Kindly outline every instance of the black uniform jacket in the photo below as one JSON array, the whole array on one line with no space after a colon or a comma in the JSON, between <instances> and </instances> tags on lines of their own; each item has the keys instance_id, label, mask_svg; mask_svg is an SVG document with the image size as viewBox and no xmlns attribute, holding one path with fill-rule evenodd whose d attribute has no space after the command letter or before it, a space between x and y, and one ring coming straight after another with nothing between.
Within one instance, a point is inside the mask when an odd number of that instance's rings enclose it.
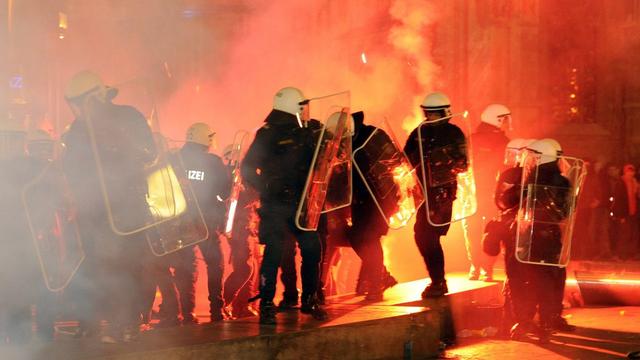
<instances>
[{"instance_id":1,"label":"black uniform jacket","mask_svg":"<svg viewBox=\"0 0 640 360\"><path fill-rule=\"evenodd\" d=\"M220 157L214 154L209 153L203 145L187 142L180 150L181 164L184 168L184 175L189 181L198 201L199 206L208 224L217 227L221 226L225 216L226 210L225 201L228 197L231 189L231 178L228 169L223 163Z\"/></svg>"},{"instance_id":2,"label":"black uniform jacket","mask_svg":"<svg viewBox=\"0 0 640 360\"><path fill-rule=\"evenodd\" d=\"M273 110L266 119L264 124L258 131L242 163L241 172L244 181L258 191L262 206L272 203L284 203L291 204L296 206L301 196L308 175L321 125L319 122L311 120L306 127L300 125L294 115L277 110Z\"/></svg>"},{"instance_id":3,"label":"black uniform jacket","mask_svg":"<svg viewBox=\"0 0 640 360\"><path fill-rule=\"evenodd\" d=\"M145 169L157 156L155 145L151 131L143 115L133 107L100 102L90 109L90 119L104 179L111 201L115 202L144 204L147 188ZM78 118L72 124L64 139L65 149L63 156L64 168L80 209L95 208L96 204L102 204L101 194L96 164L98 160L94 155L91 139L86 119ZM128 207L122 204L122 208Z\"/></svg>"},{"instance_id":4,"label":"black uniform jacket","mask_svg":"<svg viewBox=\"0 0 640 360\"><path fill-rule=\"evenodd\" d=\"M435 204L454 201L457 187L456 174L467 171L468 163L466 139L460 128L445 121L423 126L421 134L424 158L424 163L429 167L426 175L429 203L431 207ZM412 131L403 149L412 165L417 168L419 180L423 182L418 133L418 127Z\"/></svg>"}]
</instances>

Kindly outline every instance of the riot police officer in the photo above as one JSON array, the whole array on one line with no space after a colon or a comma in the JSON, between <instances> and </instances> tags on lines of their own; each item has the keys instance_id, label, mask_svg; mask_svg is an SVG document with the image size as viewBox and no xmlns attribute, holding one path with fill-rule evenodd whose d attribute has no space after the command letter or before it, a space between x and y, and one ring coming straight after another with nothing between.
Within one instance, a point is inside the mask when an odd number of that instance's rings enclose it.
<instances>
[{"instance_id":1,"label":"riot police officer","mask_svg":"<svg viewBox=\"0 0 640 360\"><path fill-rule=\"evenodd\" d=\"M150 213L146 199L148 192L145 170L156 158L157 152L152 134L144 116L134 107L114 104L110 101L117 95L117 89L106 86L97 74L84 70L73 77L65 90L65 98L76 117L65 137L66 148L63 158L64 168L72 189L76 205L80 235L84 242L86 258L77 280L84 294L81 306L90 306L80 311L81 324L93 327L98 326L96 313L101 307L112 325L100 340L109 343L119 340L130 341L136 337L140 315L139 300L142 296L142 264L140 260L147 249L144 235L138 230L149 223Z\"/></svg>"},{"instance_id":2,"label":"riot police officer","mask_svg":"<svg viewBox=\"0 0 640 360\"><path fill-rule=\"evenodd\" d=\"M300 201L311 163L320 128L319 123L315 121L308 121L308 102L300 90L292 87L287 87L278 91L274 97L273 109L258 132L243 161L241 171L243 179L259 193L261 206L259 210L260 221L259 230L259 241L266 246L260 271L260 323L265 324L276 324L276 308L273 302L275 294L277 272L281 262L286 238L292 236L296 238L302 254L302 299L301 312L312 315L315 319L325 319L327 314L318 303L316 295L319 278L319 269L321 258L321 245L317 231L303 231L296 227L294 219L298 203Z\"/></svg>"},{"instance_id":3,"label":"riot police officer","mask_svg":"<svg viewBox=\"0 0 640 360\"><path fill-rule=\"evenodd\" d=\"M568 179L562 175L558 163L562 150L558 142L552 139L542 139L532 143L526 148L540 156L534 173L522 173L524 185L533 184L535 191L535 204L533 218L532 238L526 259L531 262L519 267L523 273L518 285L510 280L517 324L512 328L511 336L516 339L531 331L536 331L541 341L545 340L554 329L574 330L561 316L563 295L566 278L566 268L562 266L539 265L534 263L559 264L562 248L562 230L557 223L570 215L569 193L570 184ZM535 327L532 322L537 307L539 317L539 327ZM522 251L518 247L515 252Z\"/></svg>"},{"instance_id":4,"label":"riot police officer","mask_svg":"<svg viewBox=\"0 0 640 360\"><path fill-rule=\"evenodd\" d=\"M426 96L421 106L425 116L426 124L413 130L409 136L405 145L404 150L413 166L418 167L419 179L423 181L422 172L426 171L425 175L427 183L422 184L427 190L427 201L419 208L414 229L414 237L419 250L424 259L431 281L422 294L423 298L437 297L442 296L448 292L444 269L444 255L440 241L440 237L447 234L452 214L453 203L456 198L457 181L456 174L465 172L468 166L465 136L461 129L448 121L451 115L449 98L443 92L434 92ZM427 220L427 205L431 222L444 225L434 226ZM439 182L436 176L443 177L445 181ZM421 159L420 146L425 159ZM424 170L422 163L429 168ZM419 135L418 129L422 129Z\"/></svg>"},{"instance_id":5,"label":"riot police officer","mask_svg":"<svg viewBox=\"0 0 640 360\"><path fill-rule=\"evenodd\" d=\"M501 330L506 336L518 318L528 318L523 312L526 309L513 307L515 303L521 304L522 300L518 299L514 302L513 297L521 296L526 293L522 287L526 285L526 266L517 260L515 256L516 240L515 225L520 199L522 174L521 155L527 145L535 140L513 139L506 145L504 160L505 167L498 176L494 193L494 201L499 211L499 215L497 219L492 220L493 226L487 226L483 240L483 248L499 248L501 244L504 249L504 258L506 274L506 278L503 289L503 294L505 298Z\"/></svg>"},{"instance_id":6,"label":"riot police officer","mask_svg":"<svg viewBox=\"0 0 640 360\"><path fill-rule=\"evenodd\" d=\"M191 184L209 232L209 239L197 245L201 252L207 267L209 300L211 321L218 321L223 319L223 313L224 303L222 295L222 278L224 270L224 265L219 234L224 231L224 223L226 208L224 200L228 197L231 189L231 181L229 172L219 156L208 153L214 142L215 132L205 123L198 122L191 125L186 132L186 142L178 152L187 178ZM195 286L197 278L195 247L191 247L176 253L178 259L175 263L175 279L180 298L183 320L184 324L199 322L194 314L195 304Z\"/></svg>"},{"instance_id":7,"label":"riot police officer","mask_svg":"<svg viewBox=\"0 0 640 360\"><path fill-rule=\"evenodd\" d=\"M381 215L361 176L356 174L353 178L353 194L351 208L351 226L347 227L347 237L354 250L362 261L357 290L366 293L366 300L382 300L383 292L388 288L398 283L388 272L384 265L384 255L381 243L381 238L388 233L389 227ZM371 125L364 125L364 113L360 111L352 114L354 125L354 134L352 142L352 149L357 149L364 145L375 131L379 140L375 142L386 146L393 143L385 132Z\"/></svg>"},{"instance_id":8,"label":"riot police officer","mask_svg":"<svg viewBox=\"0 0 640 360\"><path fill-rule=\"evenodd\" d=\"M481 242L484 226L493 216L493 193L496 177L501 167L503 151L509 140L506 136L504 130L510 123L510 111L506 106L499 104L491 104L481 113L481 122L471 136L473 147L473 158L475 163L480 165L475 167L476 190L478 205L478 210L475 215L463 220L463 225L467 255L470 262L469 280L478 280L481 274L485 281L491 281L493 277L493 266L496 257L485 254L481 251Z\"/></svg>"}]
</instances>

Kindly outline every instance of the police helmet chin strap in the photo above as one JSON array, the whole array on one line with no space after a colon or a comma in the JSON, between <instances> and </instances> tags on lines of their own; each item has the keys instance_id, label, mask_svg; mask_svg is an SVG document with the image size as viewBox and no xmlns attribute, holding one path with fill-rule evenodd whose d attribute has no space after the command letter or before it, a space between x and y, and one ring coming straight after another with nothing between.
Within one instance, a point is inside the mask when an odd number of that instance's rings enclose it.
<instances>
[{"instance_id":1,"label":"police helmet chin strap","mask_svg":"<svg viewBox=\"0 0 640 360\"><path fill-rule=\"evenodd\" d=\"M299 127L302 128L306 128L307 126L307 121L303 120L301 116L300 117L300 112L296 112L296 118L298 122Z\"/></svg>"},{"instance_id":2,"label":"police helmet chin strap","mask_svg":"<svg viewBox=\"0 0 640 360\"><path fill-rule=\"evenodd\" d=\"M299 111L295 113L299 126L302 128L307 128L308 126L308 119L306 119L302 118L301 113L304 115L305 106L308 106L311 99L306 99L304 100L299 102L298 105L300 106Z\"/></svg>"}]
</instances>

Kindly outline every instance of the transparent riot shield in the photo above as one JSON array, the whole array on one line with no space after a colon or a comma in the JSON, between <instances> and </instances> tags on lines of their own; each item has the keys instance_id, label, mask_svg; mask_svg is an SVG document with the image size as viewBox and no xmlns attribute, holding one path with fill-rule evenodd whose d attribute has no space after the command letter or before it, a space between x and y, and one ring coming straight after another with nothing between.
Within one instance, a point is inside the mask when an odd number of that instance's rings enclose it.
<instances>
[{"instance_id":1,"label":"transparent riot shield","mask_svg":"<svg viewBox=\"0 0 640 360\"><path fill-rule=\"evenodd\" d=\"M513 139L505 149L504 158L503 164L507 167L511 167L520 166L523 154L526 150L526 146L527 146L536 140L534 139Z\"/></svg>"},{"instance_id":2,"label":"transparent riot shield","mask_svg":"<svg viewBox=\"0 0 640 360\"><path fill-rule=\"evenodd\" d=\"M148 203L154 225L145 232L148 243L154 255L161 256L174 252L208 239L209 231L195 194L189 181L179 152L170 154L170 158L159 162L160 166L148 175L149 189Z\"/></svg>"},{"instance_id":3,"label":"transparent riot shield","mask_svg":"<svg viewBox=\"0 0 640 360\"><path fill-rule=\"evenodd\" d=\"M312 120L307 124L301 122L301 126L320 127L319 134L301 198L299 202L295 217L296 226L300 229L306 231L313 231L317 229L319 219L321 214L350 204L351 194L350 182L346 183L342 187L338 186L338 180L334 180L333 185L329 187L332 171L344 170L344 158L348 149L341 149L341 144L346 145L345 133L349 131L349 93L346 92L309 100L311 119L320 119L319 124ZM350 179L343 175L336 175L336 179ZM324 205L327 198L331 198L331 203ZM328 194L329 189L337 193Z\"/></svg>"},{"instance_id":4,"label":"transparent riot shield","mask_svg":"<svg viewBox=\"0 0 640 360\"><path fill-rule=\"evenodd\" d=\"M346 128L343 132L338 148L335 161L333 161L329 170L329 176L327 192L322 213L326 213L349 206L352 199L352 145L353 123L347 119Z\"/></svg>"},{"instance_id":5,"label":"transparent riot shield","mask_svg":"<svg viewBox=\"0 0 640 360\"><path fill-rule=\"evenodd\" d=\"M94 158L100 187L109 223L114 233L123 236L146 230L180 215L180 203L185 196L178 184L165 150L156 146L147 119L155 119L153 102L144 83L134 81L118 87L118 94L113 103L129 105L106 110L92 105L93 99L88 98L83 105L86 114L85 119L92 154ZM116 97L115 91L110 91L111 97Z\"/></svg>"},{"instance_id":6,"label":"transparent riot shield","mask_svg":"<svg viewBox=\"0 0 640 360\"><path fill-rule=\"evenodd\" d=\"M231 169L232 182L232 186L227 204L227 208L225 224L225 234L228 238L232 235L234 220L237 209L239 196L242 189L242 183L240 171L241 160L244 142L248 138L249 133L245 131L239 131L234 135L234 139L228 154L225 154L225 159Z\"/></svg>"},{"instance_id":7,"label":"transparent riot shield","mask_svg":"<svg viewBox=\"0 0 640 360\"><path fill-rule=\"evenodd\" d=\"M520 205L517 221L516 244L516 257L519 262L534 264L564 267L569 263L571 248L571 241L575 219L575 207L587 172L584 163L581 159L560 156L557 162L541 164L539 155L527 150L523 158L523 172Z\"/></svg>"},{"instance_id":8,"label":"transparent riot shield","mask_svg":"<svg viewBox=\"0 0 640 360\"><path fill-rule=\"evenodd\" d=\"M380 213L390 228L397 229L405 226L424 201L423 191L416 172L399 146L389 124L385 121L370 134L363 144L353 151L353 161L354 167L367 189Z\"/></svg>"},{"instance_id":9,"label":"transparent riot shield","mask_svg":"<svg viewBox=\"0 0 640 360\"><path fill-rule=\"evenodd\" d=\"M423 189L426 199L426 214L428 222L434 226L444 226L471 216L477 212L476 186L474 177L470 136L471 132L467 111L433 121L423 121L418 127L418 135L422 172L422 180ZM429 138L422 137L433 131L430 127L437 128L441 126L434 123L446 121L451 125L444 136L440 135L434 146ZM448 212L448 203L452 203L451 217Z\"/></svg>"},{"instance_id":10,"label":"transparent riot shield","mask_svg":"<svg viewBox=\"0 0 640 360\"><path fill-rule=\"evenodd\" d=\"M66 178L57 163L51 162L44 167L41 173L23 188L22 198L28 224L35 247L36 254L46 286L51 291L59 291L64 289L69 283L83 261L85 256L75 216L75 207Z\"/></svg>"}]
</instances>

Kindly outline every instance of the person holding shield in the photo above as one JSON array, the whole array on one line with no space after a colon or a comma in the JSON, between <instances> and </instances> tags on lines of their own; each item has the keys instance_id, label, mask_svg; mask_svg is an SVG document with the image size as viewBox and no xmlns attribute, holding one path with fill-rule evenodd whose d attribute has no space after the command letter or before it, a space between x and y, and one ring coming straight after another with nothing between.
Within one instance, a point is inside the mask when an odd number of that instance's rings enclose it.
<instances>
[{"instance_id":1,"label":"person holding shield","mask_svg":"<svg viewBox=\"0 0 640 360\"><path fill-rule=\"evenodd\" d=\"M80 299L79 319L84 332L97 329L100 318L96 315L101 308L110 325L102 335L101 340L106 343L134 340L137 336L140 317L139 300L142 296L142 264L140 260L147 250L143 230L148 223L151 215L147 204L148 187L145 170L157 157L157 151L150 128L144 116L135 107L113 104L112 100L118 93L117 89L106 86L98 75L89 71L83 71L72 77L65 90L64 95L75 117L64 139L65 149L62 160L76 206L79 231L84 243L86 259L76 278Z\"/></svg>"},{"instance_id":2,"label":"person holding shield","mask_svg":"<svg viewBox=\"0 0 640 360\"><path fill-rule=\"evenodd\" d=\"M318 231L305 231L296 226L295 219L296 210L305 186L321 126L318 121L309 121L308 101L298 88L286 87L274 94L273 109L267 117L264 124L258 131L241 165L241 177L260 194L260 206L258 212L260 217L259 234L259 242L265 245L263 260L260 270L260 324L276 324L276 307L273 302L275 294L278 269L281 263L286 237L293 237L297 240L302 256L302 299L301 312L312 315L315 319L323 320L327 318L327 313L318 303L316 295L319 281L319 270L322 251Z\"/></svg>"},{"instance_id":3,"label":"person holding shield","mask_svg":"<svg viewBox=\"0 0 640 360\"><path fill-rule=\"evenodd\" d=\"M450 100L443 92L435 92L427 95L421 105L425 119L418 127L411 132L404 147L404 151L412 165L418 168L419 178L425 191L427 200L418 210L414 231L414 237L419 250L425 262L431 281L422 293L422 298L432 298L442 296L448 292L447 283L445 279L444 253L440 241L441 236L447 235L452 217L453 204L456 199L457 183L457 175L467 171L468 167L467 144L463 131L457 126L448 122L452 117Z\"/></svg>"}]
</instances>

